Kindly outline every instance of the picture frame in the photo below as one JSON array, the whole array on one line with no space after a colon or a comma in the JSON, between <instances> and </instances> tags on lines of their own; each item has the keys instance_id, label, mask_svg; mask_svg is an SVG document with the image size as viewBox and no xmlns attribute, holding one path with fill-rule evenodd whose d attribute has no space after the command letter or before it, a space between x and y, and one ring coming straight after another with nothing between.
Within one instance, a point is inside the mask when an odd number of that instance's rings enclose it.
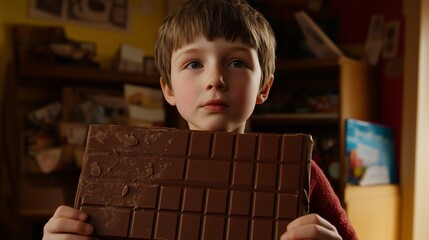
<instances>
[{"instance_id":1,"label":"picture frame","mask_svg":"<svg viewBox=\"0 0 429 240\"><path fill-rule=\"evenodd\" d=\"M388 21L386 22L384 27L383 50L383 57L384 59L393 58L397 56L397 54L399 46L400 28L400 24L401 24L399 20L394 20L392 21Z\"/></svg>"},{"instance_id":2,"label":"picture frame","mask_svg":"<svg viewBox=\"0 0 429 240\"><path fill-rule=\"evenodd\" d=\"M58 21L70 22L83 24L89 26L100 27L117 30L128 31L130 23L130 1L117 0L113 1L99 1L96 7L89 1L84 0L64 1L40 0L29 0L29 5L28 14L30 17Z\"/></svg>"}]
</instances>

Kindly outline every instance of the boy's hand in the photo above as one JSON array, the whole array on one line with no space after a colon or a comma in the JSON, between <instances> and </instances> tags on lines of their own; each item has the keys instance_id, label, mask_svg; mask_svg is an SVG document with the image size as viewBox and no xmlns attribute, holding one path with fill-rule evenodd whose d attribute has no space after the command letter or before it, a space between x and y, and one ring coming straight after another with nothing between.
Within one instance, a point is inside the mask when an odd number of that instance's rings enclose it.
<instances>
[{"instance_id":1,"label":"boy's hand","mask_svg":"<svg viewBox=\"0 0 429 240\"><path fill-rule=\"evenodd\" d=\"M87 214L79 210L66 206L61 206L57 208L54 214L50 219L44 226L44 235L43 240L59 240L63 239L72 240L84 240L93 239L88 236L94 231L92 226L84 222L88 217Z\"/></svg>"},{"instance_id":2,"label":"boy's hand","mask_svg":"<svg viewBox=\"0 0 429 240\"><path fill-rule=\"evenodd\" d=\"M287 227L287 231L281 236L280 240L293 240L304 239L337 240L342 240L342 237L338 234L337 230L333 225L323 218L316 214L309 214L296 219L290 223Z\"/></svg>"}]
</instances>

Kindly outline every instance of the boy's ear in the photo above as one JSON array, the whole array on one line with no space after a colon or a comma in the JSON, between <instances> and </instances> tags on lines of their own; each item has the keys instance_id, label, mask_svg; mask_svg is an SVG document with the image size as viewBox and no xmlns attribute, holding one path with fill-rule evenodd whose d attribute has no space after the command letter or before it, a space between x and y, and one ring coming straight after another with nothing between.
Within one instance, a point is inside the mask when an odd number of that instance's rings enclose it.
<instances>
[{"instance_id":1,"label":"boy's ear","mask_svg":"<svg viewBox=\"0 0 429 240\"><path fill-rule=\"evenodd\" d=\"M160 77L160 83L163 94L166 100L170 105L174 106L176 105L175 100L175 99L173 91L163 79L164 78Z\"/></svg>"},{"instance_id":2,"label":"boy's ear","mask_svg":"<svg viewBox=\"0 0 429 240\"><path fill-rule=\"evenodd\" d=\"M272 74L270 74L270 76L264 88L259 91L261 92L259 92L256 100L256 104L261 104L265 102L268 97L269 93L270 90L274 80L274 75Z\"/></svg>"}]
</instances>

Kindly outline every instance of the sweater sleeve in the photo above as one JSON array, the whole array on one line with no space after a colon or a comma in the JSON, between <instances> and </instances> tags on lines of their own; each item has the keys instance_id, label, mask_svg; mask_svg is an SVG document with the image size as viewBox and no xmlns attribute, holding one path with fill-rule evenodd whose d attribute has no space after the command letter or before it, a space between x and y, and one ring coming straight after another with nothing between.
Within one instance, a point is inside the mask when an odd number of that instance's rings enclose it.
<instances>
[{"instance_id":1,"label":"sweater sleeve","mask_svg":"<svg viewBox=\"0 0 429 240\"><path fill-rule=\"evenodd\" d=\"M328 180L321 169L317 165L314 161L311 161L311 169L310 188L309 192L310 202L310 213L315 213L319 215L335 226L337 230L341 237L345 240L353 240L358 239L357 235L350 222L347 216L345 211L341 205L339 200L337 196L333 190Z\"/></svg>"}]
</instances>

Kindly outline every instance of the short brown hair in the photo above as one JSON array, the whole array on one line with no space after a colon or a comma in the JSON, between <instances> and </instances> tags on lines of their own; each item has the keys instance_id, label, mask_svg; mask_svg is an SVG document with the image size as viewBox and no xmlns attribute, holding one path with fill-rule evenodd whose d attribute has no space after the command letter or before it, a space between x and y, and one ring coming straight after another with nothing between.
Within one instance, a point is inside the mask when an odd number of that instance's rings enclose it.
<instances>
[{"instance_id":1,"label":"short brown hair","mask_svg":"<svg viewBox=\"0 0 429 240\"><path fill-rule=\"evenodd\" d=\"M155 61L159 71L166 84L171 87L171 81L170 77L172 52L187 44L191 43L201 34L210 41L220 37L233 41L240 40L246 44L257 50L259 62L262 71L261 88L265 87L265 85L270 75L274 73L275 67L275 53L276 43L273 31L265 17L243 0L186 0L180 7L176 9L168 16L163 24L159 29L155 49Z\"/></svg>"}]
</instances>

